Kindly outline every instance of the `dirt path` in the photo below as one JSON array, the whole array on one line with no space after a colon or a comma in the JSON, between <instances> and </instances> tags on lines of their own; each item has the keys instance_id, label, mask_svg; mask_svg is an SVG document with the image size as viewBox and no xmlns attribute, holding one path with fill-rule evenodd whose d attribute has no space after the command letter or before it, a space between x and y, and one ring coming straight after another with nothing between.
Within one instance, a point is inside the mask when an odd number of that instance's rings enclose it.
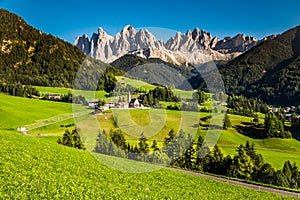
<instances>
[{"instance_id":1,"label":"dirt path","mask_svg":"<svg viewBox=\"0 0 300 200\"><path fill-rule=\"evenodd\" d=\"M227 179L204 174L199 173L181 169L166 167L167 169L175 171L193 175L211 179L219 181L228 183L234 185L240 186L257 190L262 191L270 192L287 196L291 196L293 197L300 198L300 193L292 192L276 189L271 188L262 186L254 185L246 183L236 181Z\"/></svg>"}]
</instances>

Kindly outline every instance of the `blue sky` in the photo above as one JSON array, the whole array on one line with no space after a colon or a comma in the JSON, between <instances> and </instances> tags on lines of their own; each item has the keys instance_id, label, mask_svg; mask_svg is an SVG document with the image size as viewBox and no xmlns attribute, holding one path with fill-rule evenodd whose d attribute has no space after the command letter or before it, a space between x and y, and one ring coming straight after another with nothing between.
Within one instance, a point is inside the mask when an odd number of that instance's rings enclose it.
<instances>
[{"instance_id":1,"label":"blue sky","mask_svg":"<svg viewBox=\"0 0 300 200\"><path fill-rule=\"evenodd\" d=\"M257 0L251 1L232 0L220 1L213 0L183 1L165 1L153 0L149 1L135 0L126 1L76 0L0 0L0 7L6 9L19 15L34 27L73 43L76 36L86 33L89 35L97 31L97 27L102 26L107 33L113 35L120 31L125 25L129 24L135 27L159 27L184 32L188 29L193 29L196 27L209 31L213 36L217 36L222 38L226 36L233 36L239 33L243 33L260 38L266 35L280 33L295 26L300 25L300 0L292 0L280 1L276 0L270 1Z\"/></svg>"}]
</instances>

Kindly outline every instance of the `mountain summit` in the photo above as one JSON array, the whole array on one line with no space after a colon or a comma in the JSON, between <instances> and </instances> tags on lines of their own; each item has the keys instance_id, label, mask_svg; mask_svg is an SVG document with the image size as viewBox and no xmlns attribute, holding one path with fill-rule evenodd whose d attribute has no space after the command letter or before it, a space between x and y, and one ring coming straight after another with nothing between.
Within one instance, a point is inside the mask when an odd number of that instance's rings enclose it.
<instances>
[{"instance_id":1,"label":"mountain summit","mask_svg":"<svg viewBox=\"0 0 300 200\"><path fill-rule=\"evenodd\" d=\"M126 54L135 54L144 58L159 58L167 62L170 62L176 64L184 64L188 63L197 64L213 60L229 60L239 55L265 40L259 40L251 36L246 36L243 34L239 34L232 38L228 37L221 39L212 36L209 32L195 28L193 31L187 30L186 35L178 32L171 38L164 42L158 39L150 32L146 29L139 29L138 31L130 25L127 25L117 34L114 37L109 35L101 28L98 29L98 34L94 33L90 40L85 33L82 37L77 37L75 41L75 45L86 54L92 57L108 63L112 62L117 59Z\"/></svg>"}]
</instances>

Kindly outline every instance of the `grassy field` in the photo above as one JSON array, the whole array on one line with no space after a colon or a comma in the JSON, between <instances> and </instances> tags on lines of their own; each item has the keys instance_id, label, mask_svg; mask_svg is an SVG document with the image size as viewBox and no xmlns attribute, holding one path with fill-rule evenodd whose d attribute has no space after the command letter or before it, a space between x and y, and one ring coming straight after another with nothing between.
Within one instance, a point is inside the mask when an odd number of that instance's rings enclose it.
<instances>
[{"instance_id":1,"label":"grassy field","mask_svg":"<svg viewBox=\"0 0 300 200\"><path fill-rule=\"evenodd\" d=\"M58 88L38 86L35 86L35 88L39 91L41 95L50 94L66 94L70 93L78 95L82 95L83 96L87 99L104 98L107 93L104 91L90 91L78 90L74 90L70 88Z\"/></svg>"},{"instance_id":2,"label":"grassy field","mask_svg":"<svg viewBox=\"0 0 300 200\"><path fill-rule=\"evenodd\" d=\"M18 127L26 125L35 123L41 119L47 119L52 117L69 113L72 113L72 104L63 103L47 101L17 97L10 96L2 94L0 94L0 114L1 118L0 123L0 129L7 129L14 130ZM86 109L83 107L78 105L74 105L78 111L83 111Z\"/></svg>"},{"instance_id":3,"label":"grassy field","mask_svg":"<svg viewBox=\"0 0 300 200\"><path fill-rule=\"evenodd\" d=\"M118 126L126 133L125 137L132 145L136 145L139 137L142 132L146 135L149 140L157 140L160 147L162 147L165 136L172 128L177 131L181 128L186 132L194 135L198 129L194 126L199 120L199 113L189 112L184 112L165 110L129 110L115 110L111 113L107 113L96 117L93 116L76 124L82 130L82 137L89 150L93 149L95 145L95 140L100 129L105 130L108 134L111 129L117 128L114 125L114 116L118 116ZM222 131L217 144L221 147L225 154L234 155L236 148L241 144L245 144L247 141L254 142L257 151L263 155L264 159L277 169L282 168L284 161L289 160L293 162L300 163L300 142L293 139L281 139L277 138L267 139L253 139L239 133L233 128ZM1 107L0 113L4 113L7 117L1 120L0 129L14 129L20 126L29 124L30 125L38 123L38 119L45 119L60 114L72 112L69 104L60 103L20 98L3 95L2 102L9 106ZM41 134L46 134L50 136L62 136L66 128L60 125L69 125L74 123L73 118L68 120L60 121L56 123L40 127L29 132L34 135ZM242 122L250 122L252 118L234 115L230 115L233 126L238 125L243 126ZM20 104L27 105L20 108L14 102L18 100ZM208 113L200 113L201 118L210 114ZM200 131L202 136L206 136L206 131ZM75 126L71 126L67 128L72 131ZM35 102L35 107L31 107L33 101ZM51 105L53 109L51 112Z\"/></svg>"},{"instance_id":4,"label":"grassy field","mask_svg":"<svg viewBox=\"0 0 300 200\"><path fill-rule=\"evenodd\" d=\"M94 149L96 136L101 128L107 132L114 128L114 116L118 116L118 124L126 134L125 137L131 144L137 144L137 140L142 132L150 139L149 144L155 139L159 142L160 147L165 136L172 128L176 131L181 128L188 133L195 133L196 129L194 125L198 123L199 119L199 113L164 110L130 110L129 114L126 110L114 110L113 113L107 113L96 117L88 115L87 119L77 120L77 125L84 130L82 136L89 150ZM66 128L61 126L74 124L74 120L72 117L72 106L71 104L16 97L0 94L0 113L2 117L0 123L0 129L5 130L16 130L16 128L21 126L32 127L39 127L28 132L33 135L42 134L50 135L49 140L56 141L58 136L62 136ZM269 139L253 139L239 133L233 128L222 131L217 144L221 147L225 154L234 155L236 148L241 144L245 144L247 141L254 142L257 151L263 155L264 159L277 169L282 168L284 161L289 160L300 165L300 142L293 139L281 139L277 138ZM234 126L238 125L243 126L242 122L250 122L252 118L234 115L230 115L231 121ZM86 111L86 107L78 106L75 109L81 112ZM201 118L210 114L208 113L200 113ZM71 126L67 128L72 131L75 126ZM201 135L205 136L206 131L201 131ZM54 124L50 121L54 119Z\"/></svg>"},{"instance_id":5,"label":"grassy field","mask_svg":"<svg viewBox=\"0 0 300 200\"><path fill-rule=\"evenodd\" d=\"M127 171L136 171L148 169L154 167L142 163L134 162L100 155L94 156L87 152L63 146L39 137L27 137L19 133L12 131L6 131L0 130L0 141L1 145L0 152L0 197L4 199L115 199L220 199L294 199L292 198L244 188L199 177L162 169L146 173L131 173L119 171L102 164L105 163L112 167L117 163L127 167Z\"/></svg>"},{"instance_id":6,"label":"grassy field","mask_svg":"<svg viewBox=\"0 0 300 200\"><path fill-rule=\"evenodd\" d=\"M199 120L199 114L202 118L210 113L183 112L166 110L114 110L110 113L97 116L88 114L89 110L82 106L76 105L76 110L83 112L84 116L76 118L76 125L83 130L82 138L89 151L85 152L61 146L56 143L57 137L62 135L67 128L61 126L65 126L75 123L74 119L68 117L72 116L72 104L16 97L0 94L0 112L2 117L0 123L0 143L2 144L0 162L0 197L7 198L13 196L18 199L38 198L42 196L50 198L72 198L76 199L85 197L91 199L101 196L101 199L109 198L113 199L122 197L159 199L164 198L177 199L183 196L189 199L209 199L213 198L222 199L258 198L258 195L265 195L266 199L281 198L273 194L257 193L250 190L178 173L162 169L151 173L137 175L118 171L107 167L101 163L117 167L121 164L126 171L142 171L149 167L139 163L129 163L125 160L115 160L115 158L99 155L94 156L89 153L94 147L96 137L100 129L108 131L114 127L114 116L118 117L118 125L123 131L128 132L125 137L132 144L137 144L137 139L142 131L151 140L155 139L159 141L158 145L162 148L162 142L166 134L172 127L176 132L181 127L185 132L192 133L197 129L195 125ZM300 162L299 154L300 150L300 143L292 139L275 139L255 140L240 134L232 128L221 133L218 144L225 154L233 155L237 146L244 143L248 140L254 142L258 152L262 154L266 162L270 163L277 169L281 168L285 160ZM30 127L38 127L28 133L35 135L41 133L49 135L45 137L28 137L14 131L17 127L26 125ZM230 115L231 120L233 125L243 125L242 122L250 122L252 118ZM132 186L132 190L128 191L128 186ZM149 188L146 192L141 187ZM75 128L71 125L69 131ZM176 181L176 186L170 186ZM119 192L115 193L116 187Z\"/></svg>"},{"instance_id":7,"label":"grassy field","mask_svg":"<svg viewBox=\"0 0 300 200\"><path fill-rule=\"evenodd\" d=\"M125 83L134 87L143 89L148 90L154 89L156 86L153 85L140 80L132 79L122 76L117 76L116 79L120 82L125 82Z\"/></svg>"}]
</instances>

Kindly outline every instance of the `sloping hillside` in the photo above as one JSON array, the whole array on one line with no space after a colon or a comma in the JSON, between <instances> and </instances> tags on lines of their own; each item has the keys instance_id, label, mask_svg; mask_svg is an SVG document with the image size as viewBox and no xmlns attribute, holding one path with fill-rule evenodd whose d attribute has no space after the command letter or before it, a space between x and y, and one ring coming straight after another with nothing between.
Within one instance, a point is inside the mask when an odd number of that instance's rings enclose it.
<instances>
[{"instance_id":1,"label":"sloping hillside","mask_svg":"<svg viewBox=\"0 0 300 200\"><path fill-rule=\"evenodd\" d=\"M58 87L72 87L77 72L86 57L82 52L73 45L51 35L43 33L27 24L23 19L18 16L3 9L0 9L0 82L13 84L18 83L29 85L55 86ZM97 71L100 72L108 66L100 61L89 59L89 62L84 63L84 66L97 66ZM89 82L97 84L98 80L93 80L92 72L88 72L83 82ZM99 78L99 76L94 77Z\"/></svg>"},{"instance_id":2,"label":"sloping hillside","mask_svg":"<svg viewBox=\"0 0 300 200\"><path fill-rule=\"evenodd\" d=\"M253 96L258 97L270 103L277 104L299 104L300 88L300 41L300 25L280 35L275 38L262 43L253 48L244 54L231 61L220 69L222 75L228 92L231 93L239 93L248 96Z\"/></svg>"},{"instance_id":3,"label":"sloping hillside","mask_svg":"<svg viewBox=\"0 0 300 200\"><path fill-rule=\"evenodd\" d=\"M0 136L1 149L0 150L0 196L5 199L13 198L20 199L37 199L41 198L52 199L183 199L276 199L283 199L280 195L251 190L203 178L163 169L149 173L137 174L125 173L111 169L95 159L92 155L87 152L66 147L39 138L22 136L20 133L1 131Z\"/></svg>"}]
</instances>

